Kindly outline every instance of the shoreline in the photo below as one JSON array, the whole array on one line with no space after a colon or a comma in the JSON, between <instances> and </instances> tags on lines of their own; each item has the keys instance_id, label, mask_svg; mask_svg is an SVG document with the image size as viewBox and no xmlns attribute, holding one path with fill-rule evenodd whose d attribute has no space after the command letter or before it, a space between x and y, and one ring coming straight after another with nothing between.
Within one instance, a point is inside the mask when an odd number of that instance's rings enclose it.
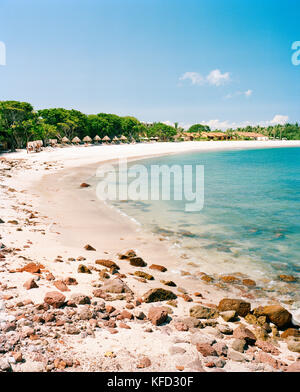
<instances>
[{"instance_id":1,"label":"shoreline","mask_svg":"<svg viewBox=\"0 0 300 392\"><path fill-rule=\"evenodd\" d=\"M127 217L101 203L93 201L86 203L88 193L90 200L96 200L95 194L88 188L80 190L79 184L86 181L95 165L110 161L113 153L124 158L128 157L131 161L168 154L200 150L204 148L202 143L209 144L209 151L221 149L259 148L274 147L300 147L300 143L277 142L247 142L219 145L224 142L200 142L199 146L194 146L195 142L188 142L178 149L179 143L165 143L124 146L74 147L42 152L41 154L25 156L24 152L4 155L8 160L18 160L21 167L8 171L14 175L4 179L6 195L1 204L7 208L1 217L5 222L2 240L7 247L21 249L7 255L2 267L0 277L14 294L11 299L6 299L6 309L14 309L15 302L29 300L36 304L40 303L47 292L55 290L50 280L43 283L43 275L38 288L27 290L23 288L23 283L31 277L30 273L10 273L6 270L15 270L24 264L25 260L42 263L58 280L75 275L78 285L68 287L69 291L63 293L68 300L74 294L84 293L92 298L94 289L104 284L95 277L95 259L105 259L114 260L121 268L121 274L126 276L125 281L139 299L147 290L161 287L176 292L178 296L178 304L174 311L173 319L189 315L188 309L197 304L205 306L216 306L224 296L249 300L253 306L259 305L262 299L256 299L249 287L235 287L231 285L219 286L202 280L203 275L187 274L179 274L172 272L175 267L185 270L184 259L177 260L168 250L165 241L159 241L157 237L138 230L135 224ZM102 355L114 345L125 349L123 340L129 339L131 346L132 354L153 356L153 371L159 370L158 361L162 360L161 339L165 339L160 330L167 331L169 326L155 327L154 332L146 337L138 322L137 324L130 323L133 330L120 330L117 336L102 326L93 339L69 336L65 339L67 346L74 345L73 355L88 360L101 351ZM132 249L149 265L145 268L137 268L154 276L154 280L139 279L134 274L137 269L118 259L118 253L123 252ZM79 274L75 272L79 263L70 259L76 259L81 256L85 258L82 263L92 270L92 274ZM298 358L292 354L280 342L281 356L288 365ZM174 371L179 356L166 354L170 364L163 369L167 371ZM248 368L245 364L238 364L230 359L224 369L231 371ZM148 268L151 263L165 266L169 270L163 273ZM164 286L159 282L163 279L176 281L176 288ZM141 303L141 309L147 314L152 304ZM172 337L188 336L189 332L177 331ZM83 248L88 243L97 250L89 253ZM278 303L277 298L265 298L264 302ZM17 227L6 222L13 219L18 221ZM114 306L123 306L121 299L113 302ZM27 358L27 366L34 368L34 362ZM193 350L187 350L189 359L194 358ZM136 371L136 367L132 368L126 366L121 369ZM96 214L102 218L100 222L93 220ZM185 295L191 298L192 302L183 298L179 295ZM141 341L146 342L146 348L139 347ZM21 371L22 365L16 364L16 371ZM201 293L200 299L194 296L195 291ZM92 366L85 366L84 371L91 371ZM103 332L105 337L111 337L103 343ZM117 359L127 357L119 353ZM285 358L289 355L294 358L289 361ZM16 191L7 192L10 186ZM130 340L134 334L137 342ZM103 152L100 160L97 152ZM171 339L167 346L174 345ZM101 363L101 369L105 371L105 366ZM83 212L81 205L86 202ZM64 262L58 261L60 255ZM29 211L34 217L28 217ZM209 324L204 328L213 328ZM157 304L165 305L165 301ZM22 227L22 231L15 230Z\"/></svg>"}]
</instances>

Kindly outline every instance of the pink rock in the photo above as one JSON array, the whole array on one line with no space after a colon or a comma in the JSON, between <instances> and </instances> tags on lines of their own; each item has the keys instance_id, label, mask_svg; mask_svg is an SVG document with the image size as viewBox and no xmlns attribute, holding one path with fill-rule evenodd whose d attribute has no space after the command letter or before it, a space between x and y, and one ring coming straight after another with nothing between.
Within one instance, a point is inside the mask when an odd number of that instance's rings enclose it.
<instances>
[{"instance_id":1,"label":"pink rock","mask_svg":"<svg viewBox=\"0 0 300 392\"><path fill-rule=\"evenodd\" d=\"M185 324L182 322L178 322L174 324L175 329L179 331L188 331L189 329L189 327Z\"/></svg>"},{"instance_id":2,"label":"pink rock","mask_svg":"<svg viewBox=\"0 0 300 392\"><path fill-rule=\"evenodd\" d=\"M77 285L78 283L76 279L71 277L66 277L68 278L64 279L64 283L67 285Z\"/></svg>"},{"instance_id":3,"label":"pink rock","mask_svg":"<svg viewBox=\"0 0 300 392\"><path fill-rule=\"evenodd\" d=\"M282 367L286 365L282 362L274 358L270 355L264 352L258 352L254 360L259 363L264 363L268 364L274 368L276 369L280 369Z\"/></svg>"},{"instance_id":4,"label":"pink rock","mask_svg":"<svg viewBox=\"0 0 300 392\"><path fill-rule=\"evenodd\" d=\"M288 366L286 370L288 372L300 372L300 360L297 360L297 361Z\"/></svg>"},{"instance_id":5,"label":"pink rock","mask_svg":"<svg viewBox=\"0 0 300 392\"><path fill-rule=\"evenodd\" d=\"M222 355L226 356L228 351L228 347L225 343L219 342L216 343L212 346L220 357Z\"/></svg>"},{"instance_id":6,"label":"pink rock","mask_svg":"<svg viewBox=\"0 0 300 392\"><path fill-rule=\"evenodd\" d=\"M279 355L280 353L280 351L272 344L268 342L260 340L257 340L255 344L256 346L265 352L268 353L275 355Z\"/></svg>"},{"instance_id":7,"label":"pink rock","mask_svg":"<svg viewBox=\"0 0 300 392\"><path fill-rule=\"evenodd\" d=\"M125 323L122 323L122 321L119 325L120 328L127 329L131 329L131 327Z\"/></svg>"},{"instance_id":8,"label":"pink rock","mask_svg":"<svg viewBox=\"0 0 300 392\"><path fill-rule=\"evenodd\" d=\"M54 292L50 292L46 293L44 300L44 302L54 307L55 308L59 308L64 304L66 297L62 294L60 292L52 291Z\"/></svg>"},{"instance_id":9,"label":"pink rock","mask_svg":"<svg viewBox=\"0 0 300 392\"><path fill-rule=\"evenodd\" d=\"M24 283L23 287L27 289L28 290L33 288L37 288L40 286L38 286L33 278L30 279Z\"/></svg>"},{"instance_id":10,"label":"pink rock","mask_svg":"<svg viewBox=\"0 0 300 392\"><path fill-rule=\"evenodd\" d=\"M242 339L246 340L247 343L250 344L250 345L255 343L256 339L256 338L252 331L251 331L243 325L240 325L239 327L235 329L233 333L233 337L237 339Z\"/></svg>"},{"instance_id":11,"label":"pink rock","mask_svg":"<svg viewBox=\"0 0 300 392\"><path fill-rule=\"evenodd\" d=\"M124 310L121 312L121 316L124 318L122 319L132 319L134 317L133 314L126 310Z\"/></svg>"},{"instance_id":12,"label":"pink rock","mask_svg":"<svg viewBox=\"0 0 300 392\"><path fill-rule=\"evenodd\" d=\"M149 358L147 357L143 357L139 362L137 365L137 368L145 368L151 366L151 362Z\"/></svg>"},{"instance_id":13,"label":"pink rock","mask_svg":"<svg viewBox=\"0 0 300 392\"><path fill-rule=\"evenodd\" d=\"M148 314L148 318L152 323L154 325L159 325L163 324L166 320L168 316L168 314L165 309L164 307L151 307Z\"/></svg>"},{"instance_id":14,"label":"pink rock","mask_svg":"<svg viewBox=\"0 0 300 392\"><path fill-rule=\"evenodd\" d=\"M67 286L62 280L57 280L59 281L56 281L53 283L55 287L59 290L64 292L65 291L70 291L70 290Z\"/></svg>"},{"instance_id":15,"label":"pink rock","mask_svg":"<svg viewBox=\"0 0 300 392\"><path fill-rule=\"evenodd\" d=\"M210 356L217 356L217 353L215 349L208 343L197 343L196 346L197 350L205 357Z\"/></svg>"}]
</instances>

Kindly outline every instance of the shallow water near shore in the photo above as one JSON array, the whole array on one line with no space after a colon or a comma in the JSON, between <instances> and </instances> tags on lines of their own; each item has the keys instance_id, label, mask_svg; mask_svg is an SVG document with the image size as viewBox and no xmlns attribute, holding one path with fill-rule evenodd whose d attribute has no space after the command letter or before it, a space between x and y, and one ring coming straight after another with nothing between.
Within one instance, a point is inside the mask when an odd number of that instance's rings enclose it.
<instances>
[{"instance_id":1,"label":"shallow water near shore","mask_svg":"<svg viewBox=\"0 0 300 392\"><path fill-rule=\"evenodd\" d=\"M277 280L279 274L291 274L300 279L300 148L282 148L277 149L242 150L210 152L198 152L140 160L137 164L142 164L150 171L151 165L204 165L205 175L205 193L204 208L197 212L185 212L186 200L179 201L171 200L167 201L135 200L111 202L113 206L137 221L143 229L153 233L169 243L174 252L197 265L200 271L217 275L238 273L248 275L272 290L277 289L283 293L297 297L299 293L299 283L286 284ZM129 167L137 163L131 162Z\"/></svg>"}]
</instances>

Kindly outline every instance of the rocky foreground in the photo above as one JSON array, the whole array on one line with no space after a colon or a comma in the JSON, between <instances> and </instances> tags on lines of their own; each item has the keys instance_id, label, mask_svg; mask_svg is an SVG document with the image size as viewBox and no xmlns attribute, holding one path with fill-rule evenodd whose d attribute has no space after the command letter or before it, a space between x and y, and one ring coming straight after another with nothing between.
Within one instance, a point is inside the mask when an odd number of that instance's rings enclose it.
<instances>
[{"instance_id":1,"label":"rocky foreground","mask_svg":"<svg viewBox=\"0 0 300 392\"><path fill-rule=\"evenodd\" d=\"M35 246L49 236L49 244L56 248L52 238L60 234L47 231L47 217L42 217L23 196L27 193L5 184L16 167L25 171L27 163L5 160L1 169L1 199L3 215L0 220L0 285L1 289L0 310L0 371L31 371L46 372L69 371L181 371L208 372L219 371L300 372L300 330L290 311L277 302L268 302L261 307L245 298L234 298L227 295L214 302L205 291L190 292L188 287L180 287L177 282L168 279L168 268L162 264L153 264L134 250L123 251L113 256L100 258L96 257L97 251L93 245L83 243L77 250L71 249L52 258L34 253ZM42 169L55 170L57 165L45 163Z\"/></svg>"}]
</instances>

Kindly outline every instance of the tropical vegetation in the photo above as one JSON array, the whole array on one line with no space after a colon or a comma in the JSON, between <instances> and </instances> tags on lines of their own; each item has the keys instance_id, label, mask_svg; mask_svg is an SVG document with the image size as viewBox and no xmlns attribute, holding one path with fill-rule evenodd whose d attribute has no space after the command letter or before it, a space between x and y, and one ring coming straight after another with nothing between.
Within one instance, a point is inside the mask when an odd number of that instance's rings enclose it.
<instances>
[{"instance_id":1,"label":"tropical vegetation","mask_svg":"<svg viewBox=\"0 0 300 392\"><path fill-rule=\"evenodd\" d=\"M154 139L162 141L172 141L177 138L179 140L178 136L184 138L184 130L176 123L172 126L161 122L151 123L143 123L136 118L131 116L122 117L115 114L100 113L87 115L77 110L72 109L56 108L44 109L35 111L31 103L15 101L0 101L0 145L5 146L10 149L22 148L26 147L28 141L41 140L46 144L49 139L57 139L59 142L64 136L70 140L76 136L81 140L86 136L93 138L97 135L101 138L107 136L111 139L125 136L128 141L138 141L148 139ZM235 136L237 132L250 132L261 133L272 138L300 139L300 127L297 123L293 124L277 125L266 127L249 127L234 129L229 129L225 132L230 138ZM201 135L211 131L209 126L201 124L194 124L185 132L189 134L197 134L198 138L201 139Z\"/></svg>"}]
</instances>

